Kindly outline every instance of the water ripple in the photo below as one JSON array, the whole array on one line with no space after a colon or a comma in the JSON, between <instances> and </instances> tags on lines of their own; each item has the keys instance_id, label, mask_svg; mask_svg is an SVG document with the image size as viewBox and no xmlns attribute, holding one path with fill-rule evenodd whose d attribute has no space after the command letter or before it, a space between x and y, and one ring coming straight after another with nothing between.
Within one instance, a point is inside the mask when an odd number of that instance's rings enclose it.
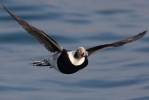
<instances>
[{"instance_id":1,"label":"water ripple","mask_svg":"<svg viewBox=\"0 0 149 100\"><path fill-rule=\"evenodd\" d=\"M90 22L90 21L82 19L67 19L62 21L75 24L89 24Z\"/></svg>"},{"instance_id":2,"label":"water ripple","mask_svg":"<svg viewBox=\"0 0 149 100\"><path fill-rule=\"evenodd\" d=\"M143 47L141 48L135 49L135 51L144 53L148 53L149 51L149 47Z\"/></svg>"},{"instance_id":3,"label":"water ripple","mask_svg":"<svg viewBox=\"0 0 149 100\"><path fill-rule=\"evenodd\" d=\"M0 37L0 43L2 44L6 43L13 44L13 43L15 44L18 43L16 44L20 43L18 44L22 43L20 44L25 43L33 43L34 40L31 38L32 37L27 34L21 34L21 32L17 32L13 33L13 32L10 34L1 34Z\"/></svg>"},{"instance_id":4,"label":"water ripple","mask_svg":"<svg viewBox=\"0 0 149 100\"><path fill-rule=\"evenodd\" d=\"M142 68L144 66L145 67L149 65L149 63L141 62L137 62L133 63L124 65L124 67L130 67L128 68L133 67L135 67L136 68L141 66Z\"/></svg>"},{"instance_id":5,"label":"water ripple","mask_svg":"<svg viewBox=\"0 0 149 100\"><path fill-rule=\"evenodd\" d=\"M127 86L140 84L146 82L144 81L148 81L149 80L144 78L141 78L137 79L133 79L129 80L131 79L126 80L116 81L100 80L92 79L79 81L77 82L72 82L74 83L70 82L70 83L66 82L54 81L44 80L40 80L38 81L44 82L48 82L60 85L67 87L79 87L83 88L81 87L88 88L111 88L122 87Z\"/></svg>"},{"instance_id":6,"label":"water ripple","mask_svg":"<svg viewBox=\"0 0 149 100\"><path fill-rule=\"evenodd\" d=\"M42 7L37 5L16 5L18 6L14 6L6 7L13 12L13 11L17 12L20 11L18 12L23 11L25 11L23 12L28 11L37 11L42 9Z\"/></svg>"},{"instance_id":7,"label":"water ripple","mask_svg":"<svg viewBox=\"0 0 149 100\"><path fill-rule=\"evenodd\" d=\"M104 33L97 34L93 36L90 36L84 37L84 39L89 40L98 40L103 41L101 40L106 41L110 41L123 39L126 37L122 36L121 36L114 33L108 32L102 32Z\"/></svg>"},{"instance_id":8,"label":"water ripple","mask_svg":"<svg viewBox=\"0 0 149 100\"><path fill-rule=\"evenodd\" d=\"M134 85L135 83L135 85L143 82L147 80L140 80L136 79L134 80L130 80L116 81L111 81L97 80L87 80L75 83L74 85L77 86L89 88L110 88L121 87L125 86Z\"/></svg>"},{"instance_id":9,"label":"water ripple","mask_svg":"<svg viewBox=\"0 0 149 100\"><path fill-rule=\"evenodd\" d=\"M132 13L134 11L127 9L111 9L107 10L98 10L94 12L101 15L112 15L121 14Z\"/></svg>"},{"instance_id":10,"label":"water ripple","mask_svg":"<svg viewBox=\"0 0 149 100\"><path fill-rule=\"evenodd\" d=\"M39 42L35 41L35 39L31 36L25 32L13 32L10 34L1 34L0 37L0 44L6 44L4 43L11 44L17 44L15 43L20 44L29 44L27 43L34 44ZM73 37L69 37L56 35L52 35L52 32L50 36L50 37L57 41L59 43L67 43L67 45L69 40L69 43L77 43L80 41L78 40L77 39Z\"/></svg>"},{"instance_id":11,"label":"water ripple","mask_svg":"<svg viewBox=\"0 0 149 100\"><path fill-rule=\"evenodd\" d=\"M11 86L0 86L0 92L9 91L39 91L39 89L35 88L28 87L30 88L25 87Z\"/></svg>"},{"instance_id":12,"label":"water ripple","mask_svg":"<svg viewBox=\"0 0 149 100\"><path fill-rule=\"evenodd\" d=\"M128 100L149 100L149 96L143 96L145 97L141 97L130 99Z\"/></svg>"}]
</instances>

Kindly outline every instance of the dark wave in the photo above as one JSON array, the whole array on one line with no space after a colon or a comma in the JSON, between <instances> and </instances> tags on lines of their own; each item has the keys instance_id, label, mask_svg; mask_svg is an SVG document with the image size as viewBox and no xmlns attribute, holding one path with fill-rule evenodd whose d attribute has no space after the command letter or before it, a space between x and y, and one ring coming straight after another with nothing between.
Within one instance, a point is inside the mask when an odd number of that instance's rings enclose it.
<instances>
[{"instance_id":1,"label":"dark wave","mask_svg":"<svg viewBox=\"0 0 149 100\"><path fill-rule=\"evenodd\" d=\"M0 86L0 92L4 92L13 91L39 91L40 89L28 87L24 87L12 86Z\"/></svg>"},{"instance_id":2,"label":"dark wave","mask_svg":"<svg viewBox=\"0 0 149 100\"><path fill-rule=\"evenodd\" d=\"M149 80L148 79L142 78L138 78L130 80L128 79L129 80L115 81L101 80L92 79L79 81L77 82L72 82L74 83L70 82L71 83L62 81L61 82L59 81L43 80L39 80L37 81L44 82L48 82L60 85L67 87L78 87L93 88L111 88L122 87L127 86L140 84L145 82Z\"/></svg>"},{"instance_id":3,"label":"dark wave","mask_svg":"<svg viewBox=\"0 0 149 100\"><path fill-rule=\"evenodd\" d=\"M130 99L128 100L149 100L149 96L143 96L145 97L141 97Z\"/></svg>"},{"instance_id":4,"label":"dark wave","mask_svg":"<svg viewBox=\"0 0 149 100\"><path fill-rule=\"evenodd\" d=\"M112 15L121 14L132 13L134 11L127 9L110 9L106 10L98 10L94 12L101 15Z\"/></svg>"},{"instance_id":5,"label":"dark wave","mask_svg":"<svg viewBox=\"0 0 149 100\"><path fill-rule=\"evenodd\" d=\"M29 44L27 43L32 44L38 43L31 35L26 32L14 32L10 34L6 33L0 34L0 44ZM69 43L67 44L72 43L77 43L80 41L75 38L71 37L60 36L56 35L52 35L52 32L50 36L49 34L50 37L57 41L57 42L62 44L63 43Z\"/></svg>"}]
</instances>

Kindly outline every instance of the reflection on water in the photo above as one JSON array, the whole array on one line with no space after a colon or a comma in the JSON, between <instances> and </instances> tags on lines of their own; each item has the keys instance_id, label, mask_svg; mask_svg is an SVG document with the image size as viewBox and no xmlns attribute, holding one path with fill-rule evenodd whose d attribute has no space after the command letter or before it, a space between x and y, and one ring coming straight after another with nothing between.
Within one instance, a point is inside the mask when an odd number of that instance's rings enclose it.
<instances>
[{"instance_id":1,"label":"reflection on water","mask_svg":"<svg viewBox=\"0 0 149 100\"><path fill-rule=\"evenodd\" d=\"M0 13L0 53L1 54L0 61L0 100L10 100L12 97L16 100L25 100L29 99L38 100L47 100L51 99L54 100L58 99L65 100L112 100L149 100L149 64L148 60L149 56L149 49L148 44L149 38L148 34L140 40L122 47L104 50L93 55L89 59L89 65L84 69L72 75L64 75L52 69L35 67L28 64L31 60L42 60L52 55L32 37L18 25L18 23L0 6ZM94 0L90 1L88 0L84 1L56 0L42 0L42 4L40 0L21 1L15 0L11 1L7 0L0 1L5 4L10 11L38 28L43 30L63 47L67 49L75 49L79 46L83 46L87 48L94 46L113 42L130 37L148 29L149 16L147 12L149 8L149 2L145 0L127 1L122 1L114 0L113 3L109 0L101 1Z\"/></svg>"}]
</instances>

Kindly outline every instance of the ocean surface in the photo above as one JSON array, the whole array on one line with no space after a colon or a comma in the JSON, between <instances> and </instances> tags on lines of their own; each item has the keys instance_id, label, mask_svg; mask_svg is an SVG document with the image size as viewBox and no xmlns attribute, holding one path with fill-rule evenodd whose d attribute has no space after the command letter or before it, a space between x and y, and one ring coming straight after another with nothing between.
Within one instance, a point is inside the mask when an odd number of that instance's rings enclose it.
<instances>
[{"instance_id":1,"label":"ocean surface","mask_svg":"<svg viewBox=\"0 0 149 100\"><path fill-rule=\"evenodd\" d=\"M0 100L72 100L149 100L149 32L141 39L135 42L116 48L107 49L96 53L89 57L89 65L75 74L67 75L60 73L53 69L37 67L29 65L29 62L33 60L43 60L53 55L41 45L20 26L0 5ZM65 49L75 50L80 46L84 46L85 48L89 48L95 46L118 41L135 35L146 30L149 30L149 0L1 0L0 2L2 3L12 12L29 23L42 30L59 43Z\"/></svg>"}]
</instances>

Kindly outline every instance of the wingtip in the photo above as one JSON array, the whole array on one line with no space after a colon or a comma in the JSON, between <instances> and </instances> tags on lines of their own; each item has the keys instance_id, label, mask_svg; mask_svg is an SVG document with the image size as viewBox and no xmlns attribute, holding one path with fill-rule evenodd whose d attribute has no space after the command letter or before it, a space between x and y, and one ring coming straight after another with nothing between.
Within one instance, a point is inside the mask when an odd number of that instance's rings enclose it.
<instances>
[{"instance_id":1,"label":"wingtip","mask_svg":"<svg viewBox=\"0 0 149 100\"><path fill-rule=\"evenodd\" d=\"M5 8L4 4L0 2L1 5Z\"/></svg>"},{"instance_id":2,"label":"wingtip","mask_svg":"<svg viewBox=\"0 0 149 100\"><path fill-rule=\"evenodd\" d=\"M146 34L148 30L144 31L138 35L142 35L142 37Z\"/></svg>"},{"instance_id":3,"label":"wingtip","mask_svg":"<svg viewBox=\"0 0 149 100\"><path fill-rule=\"evenodd\" d=\"M145 31L141 33L147 33L148 30Z\"/></svg>"},{"instance_id":4,"label":"wingtip","mask_svg":"<svg viewBox=\"0 0 149 100\"><path fill-rule=\"evenodd\" d=\"M4 8L8 13L9 11L8 10L3 3L0 2L0 3Z\"/></svg>"}]
</instances>

